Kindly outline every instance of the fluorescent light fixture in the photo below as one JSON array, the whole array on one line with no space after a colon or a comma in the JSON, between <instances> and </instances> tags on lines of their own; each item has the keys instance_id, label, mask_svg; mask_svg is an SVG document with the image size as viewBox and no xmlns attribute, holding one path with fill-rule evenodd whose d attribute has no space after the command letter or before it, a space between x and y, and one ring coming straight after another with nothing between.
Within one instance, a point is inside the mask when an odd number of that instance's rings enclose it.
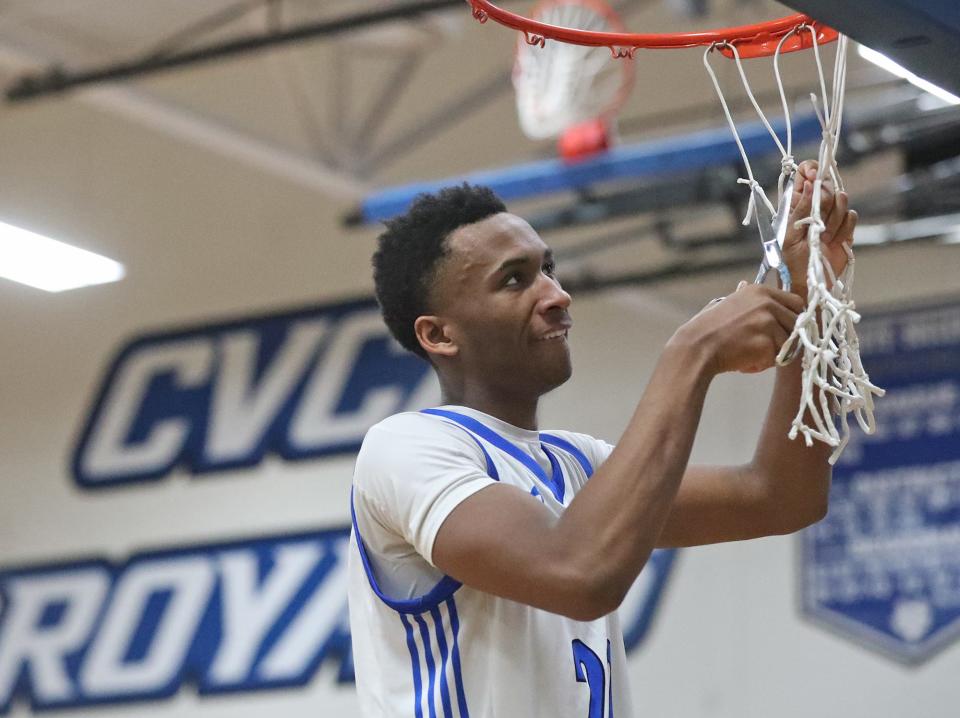
<instances>
[{"instance_id":1,"label":"fluorescent light fixture","mask_svg":"<svg viewBox=\"0 0 960 718\"><path fill-rule=\"evenodd\" d=\"M951 105L960 105L960 97L953 94L916 75L882 54L863 45L858 45L858 52L861 57L894 75L902 78L919 88Z\"/></svg>"},{"instance_id":2,"label":"fluorescent light fixture","mask_svg":"<svg viewBox=\"0 0 960 718\"><path fill-rule=\"evenodd\" d=\"M923 239L937 238L942 244L960 244L960 213L934 216L877 225L863 225L856 228L855 246L879 245Z\"/></svg>"},{"instance_id":3,"label":"fluorescent light fixture","mask_svg":"<svg viewBox=\"0 0 960 718\"><path fill-rule=\"evenodd\" d=\"M119 281L126 273L122 264L98 254L4 223L0 221L0 276L21 283L50 292L57 292L91 285Z\"/></svg>"}]
</instances>

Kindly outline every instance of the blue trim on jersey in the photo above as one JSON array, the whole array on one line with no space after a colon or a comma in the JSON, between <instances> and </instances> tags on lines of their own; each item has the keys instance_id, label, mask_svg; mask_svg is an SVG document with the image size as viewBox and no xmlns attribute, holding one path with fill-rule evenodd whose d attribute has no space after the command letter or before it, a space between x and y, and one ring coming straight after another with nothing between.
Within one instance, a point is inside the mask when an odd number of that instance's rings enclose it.
<instances>
[{"instance_id":1,"label":"blue trim on jersey","mask_svg":"<svg viewBox=\"0 0 960 718\"><path fill-rule=\"evenodd\" d=\"M422 718L421 696L422 694L422 683L420 671L419 653L416 646L411 625L408 618L401 612L400 617L405 629L408 649L410 653L412 665L415 703L415 718Z\"/></svg>"},{"instance_id":2,"label":"blue trim on jersey","mask_svg":"<svg viewBox=\"0 0 960 718\"><path fill-rule=\"evenodd\" d=\"M499 475L495 465L490 455L484 446L470 430L459 422L452 416L456 413L435 409L426 409L419 412L421 413L434 415L449 419L455 422L461 428L465 429L472 440L475 442L482 452L485 458L487 473L493 480L500 481ZM457 413L456 416L462 416Z\"/></svg>"},{"instance_id":3,"label":"blue trim on jersey","mask_svg":"<svg viewBox=\"0 0 960 718\"><path fill-rule=\"evenodd\" d=\"M438 607L431 608L430 614L436 628L436 635L441 657L440 678L440 687L441 697L445 718L451 718L453 716L447 679L447 669L449 653L445 633L442 616Z\"/></svg>"},{"instance_id":4,"label":"blue trim on jersey","mask_svg":"<svg viewBox=\"0 0 960 718\"><path fill-rule=\"evenodd\" d=\"M428 706L429 718L437 718L435 707L436 667L432 651L432 647L429 630L426 623L420 615L414 615L413 618L418 624L424 649L424 654L428 671Z\"/></svg>"},{"instance_id":5,"label":"blue trim on jersey","mask_svg":"<svg viewBox=\"0 0 960 718\"><path fill-rule=\"evenodd\" d=\"M482 452L485 458L486 469L489 477L496 481L500 481L499 474L493 461L490 455L486 449L476 436L474 436L471 432L467 431L467 433L474 442L475 442Z\"/></svg>"},{"instance_id":6,"label":"blue trim on jersey","mask_svg":"<svg viewBox=\"0 0 960 718\"><path fill-rule=\"evenodd\" d=\"M451 420L490 443L522 464L542 483L549 488L559 503L563 503L565 491L563 473L554 456L544 447L545 452L551 463L552 476L548 477L545 471L529 454L476 419L453 411L440 409L424 409L421 413L434 415ZM551 437L551 443L565 450L569 447L573 449L572 453L579 462L578 454L586 461L585 457L567 442L559 445L557 437Z\"/></svg>"},{"instance_id":7,"label":"blue trim on jersey","mask_svg":"<svg viewBox=\"0 0 960 718\"><path fill-rule=\"evenodd\" d=\"M357 524L353 493L353 488L351 488L350 506L352 524L363 567L371 587L378 598L391 608L401 613L416 614L425 612L449 599L459 588L462 584L451 577L445 576L425 595L411 599L392 599L381 590L377 581Z\"/></svg>"},{"instance_id":8,"label":"blue trim on jersey","mask_svg":"<svg viewBox=\"0 0 960 718\"><path fill-rule=\"evenodd\" d=\"M572 455L585 471L587 477L590 478L594 472L594 468L582 451L570 442L557 436L543 433L540 436L541 443L549 444L561 449Z\"/></svg>"},{"instance_id":9,"label":"blue trim on jersey","mask_svg":"<svg viewBox=\"0 0 960 718\"><path fill-rule=\"evenodd\" d=\"M541 444L542 449L548 458L551 466L551 479L550 484L551 490L558 502L563 503L565 492L565 484L562 469L554 454L545 445Z\"/></svg>"},{"instance_id":10,"label":"blue trim on jersey","mask_svg":"<svg viewBox=\"0 0 960 718\"><path fill-rule=\"evenodd\" d=\"M458 703L460 718L469 718L469 714L463 682L459 651L459 642L458 638L459 630L459 620L454 598L450 597L446 602L450 618L450 622L453 639L452 644L451 658L454 671L454 677Z\"/></svg>"}]
</instances>

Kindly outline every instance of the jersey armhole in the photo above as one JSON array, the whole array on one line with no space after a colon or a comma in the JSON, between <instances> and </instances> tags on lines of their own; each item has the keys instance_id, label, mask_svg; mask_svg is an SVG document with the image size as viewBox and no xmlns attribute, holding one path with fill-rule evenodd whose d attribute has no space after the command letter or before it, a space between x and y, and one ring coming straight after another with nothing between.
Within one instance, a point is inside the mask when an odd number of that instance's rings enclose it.
<instances>
[{"instance_id":1,"label":"jersey armhole","mask_svg":"<svg viewBox=\"0 0 960 718\"><path fill-rule=\"evenodd\" d=\"M354 500L354 490L351 486L350 504L352 527L363 567L371 588L377 597L389 607L400 613L417 614L431 610L451 597L460 588L462 584L446 574L427 594L411 599L397 599L387 596L379 586L357 522ZM496 481L500 480L496 467L488 451L472 432L440 414L446 422L463 430L473 439L483 454L488 475ZM435 414L430 410L425 410L420 413Z\"/></svg>"},{"instance_id":2,"label":"jersey armhole","mask_svg":"<svg viewBox=\"0 0 960 718\"><path fill-rule=\"evenodd\" d=\"M428 592L422 596L410 599L397 599L386 595L381 589L374 573L373 568L358 526L354 502L354 491L351 487L350 503L352 527L363 567L369 583L375 595L385 604L399 613L412 614L418 614L431 610L448 599L459 589L462 584L451 577L446 575Z\"/></svg>"}]
</instances>

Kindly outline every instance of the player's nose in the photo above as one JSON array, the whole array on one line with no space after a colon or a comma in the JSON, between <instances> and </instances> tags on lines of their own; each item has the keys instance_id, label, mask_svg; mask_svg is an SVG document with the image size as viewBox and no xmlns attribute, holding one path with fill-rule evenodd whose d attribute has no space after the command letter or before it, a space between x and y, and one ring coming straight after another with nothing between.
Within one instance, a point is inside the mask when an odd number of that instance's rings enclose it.
<instances>
[{"instance_id":1,"label":"player's nose","mask_svg":"<svg viewBox=\"0 0 960 718\"><path fill-rule=\"evenodd\" d=\"M571 296L562 287L560 283L556 278L545 275L541 275L542 294L539 302L542 313L561 312L565 313L569 308L572 301Z\"/></svg>"}]
</instances>

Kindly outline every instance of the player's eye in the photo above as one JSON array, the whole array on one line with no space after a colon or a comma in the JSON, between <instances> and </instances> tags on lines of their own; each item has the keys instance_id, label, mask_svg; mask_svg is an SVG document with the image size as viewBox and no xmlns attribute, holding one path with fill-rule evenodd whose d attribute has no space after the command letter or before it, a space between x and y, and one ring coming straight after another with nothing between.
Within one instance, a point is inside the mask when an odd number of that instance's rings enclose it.
<instances>
[{"instance_id":1,"label":"player's eye","mask_svg":"<svg viewBox=\"0 0 960 718\"><path fill-rule=\"evenodd\" d=\"M505 277L503 284L504 287L519 286L523 280L523 275L520 271L512 272Z\"/></svg>"},{"instance_id":2,"label":"player's eye","mask_svg":"<svg viewBox=\"0 0 960 718\"><path fill-rule=\"evenodd\" d=\"M543 264L542 270L547 276L551 277L555 277L556 269L556 265L554 261L550 260Z\"/></svg>"}]
</instances>

